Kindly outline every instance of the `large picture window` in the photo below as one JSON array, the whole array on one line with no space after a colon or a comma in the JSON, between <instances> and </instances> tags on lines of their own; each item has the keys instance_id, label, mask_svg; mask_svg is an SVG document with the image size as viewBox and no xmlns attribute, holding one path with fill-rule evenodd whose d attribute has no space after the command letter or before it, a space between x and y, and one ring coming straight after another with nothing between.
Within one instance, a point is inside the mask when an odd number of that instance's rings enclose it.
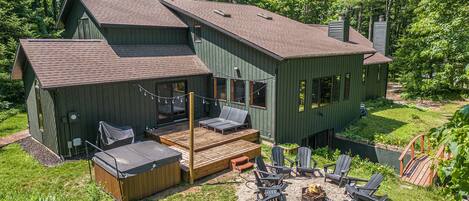
<instances>
[{"instance_id":1,"label":"large picture window","mask_svg":"<svg viewBox=\"0 0 469 201\"><path fill-rule=\"evenodd\" d=\"M339 75L337 75L333 77L332 95L332 102L338 102L340 99L340 92L341 80L341 76Z\"/></svg>"},{"instance_id":2,"label":"large picture window","mask_svg":"<svg viewBox=\"0 0 469 201\"><path fill-rule=\"evenodd\" d=\"M301 112L305 111L305 103L306 87L306 82L307 81L303 80L299 82L299 87L298 92L299 90L298 101L298 108L299 112Z\"/></svg>"},{"instance_id":3,"label":"large picture window","mask_svg":"<svg viewBox=\"0 0 469 201\"><path fill-rule=\"evenodd\" d=\"M267 85L266 83L250 81L250 103L251 105L261 107L266 108L266 96L267 88L266 90Z\"/></svg>"},{"instance_id":4,"label":"large picture window","mask_svg":"<svg viewBox=\"0 0 469 201\"><path fill-rule=\"evenodd\" d=\"M345 75L344 86L344 98L342 99L347 100L348 100L350 96L350 85L351 75L350 73L346 73Z\"/></svg>"},{"instance_id":5,"label":"large picture window","mask_svg":"<svg viewBox=\"0 0 469 201\"><path fill-rule=\"evenodd\" d=\"M89 39L91 38L90 33L90 25L89 18L84 17L84 18L79 19L78 26L78 38L81 39Z\"/></svg>"},{"instance_id":6,"label":"large picture window","mask_svg":"<svg viewBox=\"0 0 469 201\"><path fill-rule=\"evenodd\" d=\"M214 97L217 99L226 100L227 98L226 90L227 88L227 80L224 78L214 78Z\"/></svg>"},{"instance_id":7,"label":"large picture window","mask_svg":"<svg viewBox=\"0 0 469 201\"><path fill-rule=\"evenodd\" d=\"M234 102L241 103L245 103L245 82L242 80L231 80L231 101Z\"/></svg>"},{"instance_id":8,"label":"large picture window","mask_svg":"<svg viewBox=\"0 0 469 201\"><path fill-rule=\"evenodd\" d=\"M311 107L312 109L317 108L321 105L319 105L320 99L320 79L314 79L312 82L312 102Z\"/></svg>"},{"instance_id":9,"label":"large picture window","mask_svg":"<svg viewBox=\"0 0 469 201\"><path fill-rule=\"evenodd\" d=\"M325 106L331 103L332 91L332 77L326 77L320 79L320 106Z\"/></svg>"}]
</instances>

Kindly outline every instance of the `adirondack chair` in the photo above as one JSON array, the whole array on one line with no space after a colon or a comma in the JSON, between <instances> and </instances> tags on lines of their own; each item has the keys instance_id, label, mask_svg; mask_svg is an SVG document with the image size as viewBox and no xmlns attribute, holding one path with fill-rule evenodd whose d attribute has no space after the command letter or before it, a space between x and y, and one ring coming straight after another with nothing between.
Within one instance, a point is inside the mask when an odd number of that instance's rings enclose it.
<instances>
[{"instance_id":1,"label":"adirondack chair","mask_svg":"<svg viewBox=\"0 0 469 201\"><path fill-rule=\"evenodd\" d=\"M348 196L354 200L361 201L382 201L387 200L387 196L378 197L373 194L378 190L378 189L380 185L384 178L382 174L376 173L378 174L373 174L370 179L370 180L359 179L359 178L348 177L348 184L346 184L345 189ZM367 182L366 184L362 186L358 186L357 183L359 182Z\"/></svg>"},{"instance_id":2,"label":"adirondack chair","mask_svg":"<svg viewBox=\"0 0 469 201\"><path fill-rule=\"evenodd\" d=\"M275 168L276 173L279 174L290 175L292 171L293 165L294 167L295 162L289 159L284 157L284 149L278 146L274 146L272 149L272 157L271 155L272 166L276 167L278 168ZM289 167L285 166L285 160L287 160L290 164L290 166Z\"/></svg>"},{"instance_id":3,"label":"adirondack chair","mask_svg":"<svg viewBox=\"0 0 469 201\"><path fill-rule=\"evenodd\" d=\"M260 176L261 174L258 170L254 170L255 182L256 185L258 190L255 192L257 199L257 201L269 201L271 200L286 201L286 194L283 193L287 186L288 185L284 183L272 186L269 186L265 184L262 180Z\"/></svg>"},{"instance_id":4,"label":"adirondack chair","mask_svg":"<svg viewBox=\"0 0 469 201\"><path fill-rule=\"evenodd\" d=\"M348 174L351 162L351 157L346 155L340 155L336 162L337 163L332 164L324 165L324 171L325 175L324 179L325 183L327 178L334 182L339 184L339 187L341 187L343 182L344 182ZM335 166L334 171L330 173L327 168L332 166Z\"/></svg>"},{"instance_id":5,"label":"adirondack chair","mask_svg":"<svg viewBox=\"0 0 469 201\"><path fill-rule=\"evenodd\" d=\"M283 183L283 175L279 174L276 174L275 167L268 165L265 164L263 159L262 156L259 156L255 158L256 169L259 173L260 175L260 179L268 183L270 183L270 185L277 185ZM268 167L270 170L270 171L267 169Z\"/></svg>"},{"instance_id":6,"label":"adirondack chair","mask_svg":"<svg viewBox=\"0 0 469 201\"><path fill-rule=\"evenodd\" d=\"M306 176L306 173L310 173L313 176L315 176L315 172L318 172L320 176L323 176L319 168L316 168L317 164L317 163L311 156L312 150L306 147L301 147L297 149L299 150L298 151L295 162L296 166L296 171L298 175L302 176ZM313 163L311 168L311 162Z\"/></svg>"}]
</instances>

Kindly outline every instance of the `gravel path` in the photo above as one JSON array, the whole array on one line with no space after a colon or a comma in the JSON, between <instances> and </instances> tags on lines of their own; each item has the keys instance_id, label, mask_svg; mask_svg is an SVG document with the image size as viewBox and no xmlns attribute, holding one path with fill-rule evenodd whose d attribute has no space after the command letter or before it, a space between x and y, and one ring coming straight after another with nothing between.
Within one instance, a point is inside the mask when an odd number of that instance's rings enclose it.
<instances>
[{"instance_id":1,"label":"gravel path","mask_svg":"<svg viewBox=\"0 0 469 201\"><path fill-rule=\"evenodd\" d=\"M338 201L351 200L344 194L345 190L344 188L339 188L338 185L328 182L324 182L324 177L312 177L314 178L306 177L291 177L284 180L290 183L287 188L285 192L287 193L287 200L292 201L301 200L301 189L313 183L321 185L326 192L327 197L331 200ZM256 196L254 193L256 189L255 183L251 182L245 183L245 182L237 186L237 195L239 201L252 201L256 200ZM242 176L250 181L254 181L254 177L253 173L247 173Z\"/></svg>"},{"instance_id":2,"label":"gravel path","mask_svg":"<svg viewBox=\"0 0 469 201\"><path fill-rule=\"evenodd\" d=\"M56 155L39 143L30 137L28 137L19 141L18 141L22 148L42 164L49 167L54 166L62 162L62 160Z\"/></svg>"}]
</instances>

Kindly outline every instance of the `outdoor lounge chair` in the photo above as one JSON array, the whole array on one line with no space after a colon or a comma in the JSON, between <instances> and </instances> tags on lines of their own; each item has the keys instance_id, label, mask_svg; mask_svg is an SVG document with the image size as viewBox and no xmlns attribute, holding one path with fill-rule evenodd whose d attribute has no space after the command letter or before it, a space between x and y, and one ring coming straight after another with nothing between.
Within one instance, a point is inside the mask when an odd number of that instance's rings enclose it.
<instances>
[{"instance_id":1,"label":"outdoor lounge chair","mask_svg":"<svg viewBox=\"0 0 469 201\"><path fill-rule=\"evenodd\" d=\"M324 165L324 170L325 176L324 181L326 181L326 179L329 179L336 183L338 183L340 188L345 180L349 171L350 166L351 162L351 157L346 155L340 155L336 162L337 163L332 164ZM331 173L328 172L328 167L330 167L331 166L335 166L334 171Z\"/></svg>"},{"instance_id":2,"label":"outdoor lounge chair","mask_svg":"<svg viewBox=\"0 0 469 201\"><path fill-rule=\"evenodd\" d=\"M257 201L269 201L271 200L286 201L286 194L282 192L286 189L287 185L288 184L282 183L277 185L269 186L265 185L265 183L261 180L260 176L260 172L256 170L253 171L255 178L255 183L258 189L255 193L257 196Z\"/></svg>"},{"instance_id":3,"label":"outdoor lounge chair","mask_svg":"<svg viewBox=\"0 0 469 201\"><path fill-rule=\"evenodd\" d=\"M317 164L317 162L311 157L312 153L310 148L305 147L299 147L295 162L296 162L296 173L302 176L306 176L306 173L309 173L313 175L311 176L315 176L315 172L318 172L321 177L323 173L321 173L319 168L316 168ZM311 162L313 163L311 168Z\"/></svg>"},{"instance_id":4,"label":"outdoor lounge chair","mask_svg":"<svg viewBox=\"0 0 469 201\"><path fill-rule=\"evenodd\" d=\"M387 196L378 197L373 194L378 190L378 189L380 185L384 178L382 174L376 173L378 174L373 174L370 179L371 180L367 180L356 178L348 177L348 184L346 184L345 188L346 192L353 200L362 201L382 201L387 200ZM358 187L357 182L368 182L363 186L359 186Z\"/></svg>"},{"instance_id":5,"label":"outdoor lounge chair","mask_svg":"<svg viewBox=\"0 0 469 201\"><path fill-rule=\"evenodd\" d=\"M270 185L277 185L283 183L283 175L280 174L276 174L275 168L278 168L273 166L267 165L265 164L263 159L262 156L257 156L255 159L256 169L259 173L260 178L264 181L268 183L270 183ZM267 169L268 167L270 170L270 171ZM282 167L277 167L280 168Z\"/></svg>"},{"instance_id":6,"label":"outdoor lounge chair","mask_svg":"<svg viewBox=\"0 0 469 201\"><path fill-rule=\"evenodd\" d=\"M231 107L223 106L223 107L220 113L219 117L205 120L199 122L199 126L206 127L210 124L212 124L226 121L232 108Z\"/></svg>"},{"instance_id":7,"label":"outdoor lounge chair","mask_svg":"<svg viewBox=\"0 0 469 201\"><path fill-rule=\"evenodd\" d=\"M272 149L272 154L271 158L272 162L272 166L277 167L275 170L277 174L281 174L290 175L292 171L293 165L294 167L295 162L289 159L284 157L284 149L278 146L274 146ZM285 166L285 160L287 160L290 164L290 166L289 167Z\"/></svg>"},{"instance_id":8,"label":"outdoor lounge chair","mask_svg":"<svg viewBox=\"0 0 469 201\"><path fill-rule=\"evenodd\" d=\"M106 150L119 147L124 145L131 144L134 142L134 136L135 136L132 128L128 126L118 126L102 121L99 122L98 135L97 144L100 144L102 149Z\"/></svg>"},{"instance_id":9,"label":"outdoor lounge chair","mask_svg":"<svg viewBox=\"0 0 469 201\"><path fill-rule=\"evenodd\" d=\"M225 131L228 130L239 129L237 128L243 127L247 125L245 122L248 114L248 111L232 108L228 116L227 120L219 123L210 124L207 126L214 128L215 131L221 131L223 135Z\"/></svg>"}]
</instances>

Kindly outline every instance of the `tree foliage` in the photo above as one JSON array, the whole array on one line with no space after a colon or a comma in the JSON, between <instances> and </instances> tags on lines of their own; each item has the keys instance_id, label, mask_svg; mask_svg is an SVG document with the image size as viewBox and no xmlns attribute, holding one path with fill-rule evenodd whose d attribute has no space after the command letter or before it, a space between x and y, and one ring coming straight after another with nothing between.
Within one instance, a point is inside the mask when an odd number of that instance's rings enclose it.
<instances>
[{"instance_id":1,"label":"tree foliage","mask_svg":"<svg viewBox=\"0 0 469 201\"><path fill-rule=\"evenodd\" d=\"M5 107L22 103L24 98L21 82L15 81L11 81L9 78L9 74L14 58L18 44L18 40L21 38L55 38L60 36L60 30L55 29L55 20L54 16L57 16L58 10L57 6L50 7L49 5L56 5L55 0L17 0L13 1L9 0L0 0L0 106Z\"/></svg>"},{"instance_id":2,"label":"tree foliage","mask_svg":"<svg viewBox=\"0 0 469 201\"><path fill-rule=\"evenodd\" d=\"M439 128L434 130L431 134L432 140L436 145L444 144L451 154L451 160L443 161L439 167L438 174L441 180L447 185L450 192L457 200L461 200L465 196L469 196L469 117L469 105L466 105L455 113L450 122Z\"/></svg>"},{"instance_id":3,"label":"tree foliage","mask_svg":"<svg viewBox=\"0 0 469 201\"><path fill-rule=\"evenodd\" d=\"M416 18L409 28L407 32L399 41L399 47L395 54L395 60L392 65L393 70L399 74L399 79L406 90L408 96L414 97L445 98L453 94L460 94L463 90L464 86L468 84L469 77L467 76L466 67L469 63L469 3L465 0L449 0L445 1L431 0L422 0L414 11Z\"/></svg>"}]
</instances>

